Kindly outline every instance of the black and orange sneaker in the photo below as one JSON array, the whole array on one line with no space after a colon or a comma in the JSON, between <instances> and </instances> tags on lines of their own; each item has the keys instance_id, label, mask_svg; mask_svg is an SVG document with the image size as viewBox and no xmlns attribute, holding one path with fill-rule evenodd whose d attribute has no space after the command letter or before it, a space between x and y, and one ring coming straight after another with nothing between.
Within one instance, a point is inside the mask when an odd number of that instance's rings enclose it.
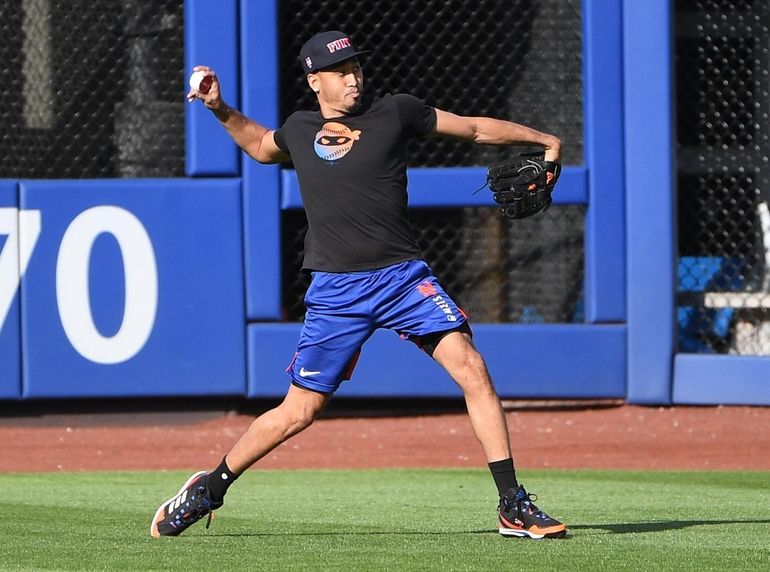
<instances>
[{"instance_id":1,"label":"black and orange sneaker","mask_svg":"<svg viewBox=\"0 0 770 572\"><path fill-rule=\"evenodd\" d=\"M536 507L533 501L537 500L537 496L528 494L522 485L515 489L510 489L501 497L498 509L499 521L499 533L505 536L524 537L535 539L550 538L560 538L566 535L567 529L564 524L552 518Z\"/></svg>"},{"instance_id":2,"label":"black and orange sneaker","mask_svg":"<svg viewBox=\"0 0 770 572\"><path fill-rule=\"evenodd\" d=\"M209 518L206 526L208 529L213 511L221 507L223 502L214 502L208 497L207 482L208 473L204 471L199 471L190 476L176 495L160 505L153 518L150 531L152 537L157 538L161 536L176 536L180 534L190 526L208 514Z\"/></svg>"}]
</instances>

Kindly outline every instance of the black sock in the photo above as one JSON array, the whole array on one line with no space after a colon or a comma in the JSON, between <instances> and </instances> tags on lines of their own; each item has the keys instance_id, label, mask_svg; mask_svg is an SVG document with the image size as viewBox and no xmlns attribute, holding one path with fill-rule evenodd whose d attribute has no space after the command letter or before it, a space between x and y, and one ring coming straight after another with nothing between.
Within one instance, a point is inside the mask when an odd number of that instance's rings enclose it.
<instances>
[{"instance_id":1,"label":"black sock","mask_svg":"<svg viewBox=\"0 0 770 572\"><path fill-rule=\"evenodd\" d=\"M510 489L518 487L512 458L508 458L501 460L495 461L488 464L490 470L496 485L501 496Z\"/></svg>"},{"instance_id":2,"label":"black sock","mask_svg":"<svg viewBox=\"0 0 770 572\"><path fill-rule=\"evenodd\" d=\"M221 502L229 487L239 476L234 473L228 468L224 457L221 463L216 469L209 473L207 480L207 486L211 500L217 502Z\"/></svg>"}]
</instances>

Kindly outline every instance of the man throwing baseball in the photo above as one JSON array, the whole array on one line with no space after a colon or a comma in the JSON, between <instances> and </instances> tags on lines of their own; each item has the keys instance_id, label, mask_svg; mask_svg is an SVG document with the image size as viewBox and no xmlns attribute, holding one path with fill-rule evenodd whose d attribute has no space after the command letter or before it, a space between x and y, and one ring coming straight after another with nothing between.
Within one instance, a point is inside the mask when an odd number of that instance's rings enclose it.
<instances>
[{"instance_id":1,"label":"man throwing baseball","mask_svg":"<svg viewBox=\"0 0 770 572\"><path fill-rule=\"evenodd\" d=\"M473 429L486 456L498 493L499 532L507 537L556 538L565 536L567 527L538 508L516 477L504 413L483 359L473 344L471 329L464 313L443 289L424 260L410 227L407 210L407 141L413 137L448 136L481 144L542 146L547 161L559 164L560 139L516 123L484 117L464 117L437 109L408 94L396 94L376 99L365 95L363 73L358 59L367 52L357 51L347 34L332 30L310 37L299 54L309 87L316 93L320 110L293 113L278 131L259 125L225 103L215 71L203 66L194 68L212 81L205 93L193 88L187 100L201 99L245 153L262 164L293 160L308 221L303 268L313 275L305 300L307 311L297 350L287 369L292 379L283 403L258 417L214 470L194 473L183 485L179 492L158 508L151 522L151 536L175 536L223 505L226 489L246 470L280 444L309 426L323 409L343 380L350 379L363 345L377 328L388 328L413 342L445 369L462 390Z\"/></svg>"}]
</instances>

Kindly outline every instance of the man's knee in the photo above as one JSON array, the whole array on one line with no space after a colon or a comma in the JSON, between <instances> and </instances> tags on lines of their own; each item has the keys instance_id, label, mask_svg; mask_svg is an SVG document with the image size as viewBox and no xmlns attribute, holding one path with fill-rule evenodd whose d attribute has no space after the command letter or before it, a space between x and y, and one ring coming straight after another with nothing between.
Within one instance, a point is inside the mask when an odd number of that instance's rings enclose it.
<instances>
[{"instance_id":1,"label":"man's knee","mask_svg":"<svg viewBox=\"0 0 770 572\"><path fill-rule=\"evenodd\" d=\"M323 409L331 396L326 394L322 394L292 385L289 394L282 404L278 408L290 435L295 434L305 429L311 425Z\"/></svg>"},{"instance_id":2,"label":"man's knee","mask_svg":"<svg viewBox=\"0 0 770 572\"><path fill-rule=\"evenodd\" d=\"M445 342L442 342L438 348L439 358L435 353L434 356L443 366L449 370L455 370L459 373L462 372L466 375L477 375L486 376L486 364L483 357L473 344L470 337L463 334L456 334L451 337L448 336Z\"/></svg>"},{"instance_id":3,"label":"man's knee","mask_svg":"<svg viewBox=\"0 0 770 572\"><path fill-rule=\"evenodd\" d=\"M468 357L466 365L463 371L458 377L458 384L465 393L471 392L476 393L495 393L494 386L483 358L477 353Z\"/></svg>"},{"instance_id":4,"label":"man's knee","mask_svg":"<svg viewBox=\"0 0 770 572\"><path fill-rule=\"evenodd\" d=\"M474 346L470 345L464 357L466 362L466 367L475 372L482 377L488 377L486 365L484 358Z\"/></svg>"},{"instance_id":5,"label":"man's knee","mask_svg":"<svg viewBox=\"0 0 770 572\"><path fill-rule=\"evenodd\" d=\"M320 412L321 411L311 407L296 406L287 407L284 413L287 423L290 428L290 433L295 434L309 427L314 421Z\"/></svg>"},{"instance_id":6,"label":"man's knee","mask_svg":"<svg viewBox=\"0 0 770 572\"><path fill-rule=\"evenodd\" d=\"M433 357L441 364L460 387L465 394L490 393L495 391L483 357L475 347L469 337L462 334L456 333L443 339Z\"/></svg>"}]
</instances>

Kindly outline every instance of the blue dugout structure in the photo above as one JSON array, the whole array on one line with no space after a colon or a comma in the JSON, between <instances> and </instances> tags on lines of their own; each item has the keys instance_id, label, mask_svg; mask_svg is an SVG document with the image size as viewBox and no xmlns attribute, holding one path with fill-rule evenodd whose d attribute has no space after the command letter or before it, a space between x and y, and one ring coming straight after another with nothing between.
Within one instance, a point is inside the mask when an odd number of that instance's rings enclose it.
<instances>
[{"instance_id":1,"label":"blue dugout structure","mask_svg":"<svg viewBox=\"0 0 770 572\"><path fill-rule=\"evenodd\" d=\"M261 166L242 155L208 111L198 104L186 108L186 179L163 180L0 181L0 398L196 395L283 396L289 381L284 371L294 351L301 324L281 323L280 211L301 207L295 174L276 166ZM524 398L624 398L633 403L770 403L770 386L759 381L770 366L770 358L675 355L674 304L675 233L670 0L583 0L584 124L585 165L565 167L555 202L588 205L585 221L585 324L474 324L477 344L484 354L501 396ZM210 64L222 78L226 100L266 126L279 125L277 1L221 0L216 2L185 1L186 64ZM342 385L341 396L460 396L458 389L437 365L390 332L377 332L366 346L353 381ZM489 195L469 193L484 181L484 168L411 169L410 204L416 207L492 205ZM670 180L649 187L648 166L671 173Z\"/></svg>"}]
</instances>

